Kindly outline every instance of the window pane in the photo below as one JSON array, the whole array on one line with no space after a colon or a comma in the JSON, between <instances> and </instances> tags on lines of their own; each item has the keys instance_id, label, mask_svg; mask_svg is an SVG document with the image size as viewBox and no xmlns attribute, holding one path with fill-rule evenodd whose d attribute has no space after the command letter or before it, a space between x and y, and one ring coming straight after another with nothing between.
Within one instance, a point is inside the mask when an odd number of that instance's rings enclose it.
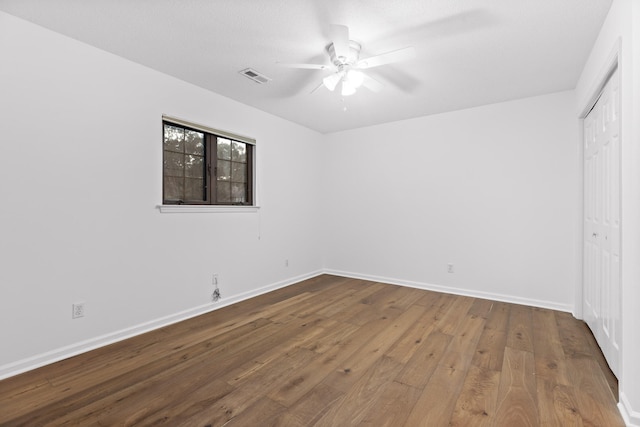
<instances>
[{"instance_id":1,"label":"window pane","mask_svg":"<svg viewBox=\"0 0 640 427\"><path fill-rule=\"evenodd\" d=\"M227 139L221 138L217 138L218 143L217 144L217 155L218 159L232 160L231 159L231 141Z\"/></svg>"},{"instance_id":2,"label":"window pane","mask_svg":"<svg viewBox=\"0 0 640 427\"><path fill-rule=\"evenodd\" d=\"M177 127L164 124L164 149L166 150L183 153L184 151L184 129Z\"/></svg>"},{"instance_id":3,"label":"window pane","mask_svg":"<svg viewBox=\"0 0 640 427\"><path fill-rule=\"evenodd\" d=\"M234 203L244 203L246 200L246 185L242 183L232 183L231 192L231 202Z\"/></svg>"},{"instance_id":4,"label":"window pane","mask_svg":"<svg viewBox=\"0 0 640 427\"><path fill-rule=\"evenodd\" d=\"M246 144L234 141L232 143L232 160L236 162L239 162L246 163Z\"/></svg>"},{"instance_id":5,"label":"window pane","mask_svg":"<svg viewBox=\"0 0 640 427\"><path fill-rule=\"evenodd\" d=\"M185 130L185 153L194 154L204 156L204 134L199 132L189 130Z\"/></svg>"},{"instance_id":6,"label":"window pane","mask_svg":"<svg viewBox=\"0 0 640 427\"><path fill-rule=\"evenodd\" d=\"M185 179L185 195L184 199L191 201L204 201L204 193L203 180L199 179L193 179L187 178L189 179Z\"/></svg>"},{"instance_id":7,"label":"window pane","mask_svg":"<svg viewBox=\"0 0 640 427\"><path fill-rule=\"evenodd\" d=\"M172 152L164 151L164 176L184 176L184 155Z\"/></svg>"},{"instance_id":8,"label":"window pane","mask_svg":"<svg viewBox=\"0 0 640 427\"><path fill-rule=\"evenodd\" d=\"M189 177L204 178L204 157L197 156L191 155L185 155L185 176Z\"/></svg>"},{"instance_id":9,"label":"window pane","mask_svg":"<svg viewBox=\"0 0 640 427\"><path fill-rule=\"evenodd\" d=\"M182 200L183 198L182 194L183 190L183 178L169 177L164 177L164 200Z\"/></svg>"},{"instance_id":10,"label":"window pane","mask_svg":"<svg viewBox=\"0 0 640 427\"><path fill-rule=\"evenodd\" d=\"M220 181L230 181L231 177L231 162L229 161L222 160L218 160L217 165L217 180Z\"/></svg>"},{"instance_id":11,"label":"window pane","mask_svg":"<svg viewBox=\"0 0 640 427\"><path fill-rule=\"evenodd\" d=\"M248 191L251 186L250 180L253 165L252 146L242 142L201 131L187 128L181 125L165 122L163 126L163 200L169 203L184 203L189 204L212 203L225 205L244 204L251 201L251 195ZM208 161L210 155L215 164L215 174L210 176ZM215 200L208 200L210 194L215 196ZM210 147L215 151L209 152Z\"/></svg>"},{"instance_id":12,"label":"window pane","mask_svg":"<svg viewBox=\"0 0 640 427\"><path fill-rule=\"evenodd\" d=\"M217 184L217 199L218 203L231 203L231 182L220 182L220 180Z\"/></svg>"},{"instance_id":13,"label":"window pane","mask_svg":"<svg viewBox=\"0 0 640 427\"><path fill-rule=\"evenodd\" d=\"M236 182L242 183L246 182L246 164L244 163L237 163L233 162L232 165L231 181Z\"/></svg>"}]
</instances>

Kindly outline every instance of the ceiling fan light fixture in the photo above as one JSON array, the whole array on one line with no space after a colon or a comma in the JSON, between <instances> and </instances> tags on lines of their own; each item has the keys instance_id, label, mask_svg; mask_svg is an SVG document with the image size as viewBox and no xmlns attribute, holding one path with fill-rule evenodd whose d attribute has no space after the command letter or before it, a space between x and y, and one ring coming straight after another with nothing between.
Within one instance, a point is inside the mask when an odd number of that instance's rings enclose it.
<instances>
[{"instance_id":1,"label":"ceiling fan light fixture","mask_svg":"<svg viewBox=\"0 0 640 427\"><path fill-rule=\"evenodd\" d=\"M348 96L352 95L356 92L356 88L347 80L349 79L344 79L342 83L342 90L341 92L342 96Z\"/></svg>"},{"instance_id":2,"label":"ceiling fan light fixture","mask_svg":"<svg viewBox=\"0 0 640 427\"><path fill-rule=\"evenodd\" d=\"M349 84L355 88L359 88L363 83L364 79L364 77L363 73L357 70L353 69L352 69L347 72L346 78L346 82L347 80Z\"/></svg>"},{"instance_id":3,"label":"ceiling fan light fixture","mask_svg":"<svg viewBox=\"0 0 640 427\"><path fill-rule=\"evenodd\" d=\"M341 72L337 72L339 73L332 74L328 76L323 79L323 84L328 90L333 91L334 91L336 87L342 78L344 74Z\"/></svg>"}]
</instances>

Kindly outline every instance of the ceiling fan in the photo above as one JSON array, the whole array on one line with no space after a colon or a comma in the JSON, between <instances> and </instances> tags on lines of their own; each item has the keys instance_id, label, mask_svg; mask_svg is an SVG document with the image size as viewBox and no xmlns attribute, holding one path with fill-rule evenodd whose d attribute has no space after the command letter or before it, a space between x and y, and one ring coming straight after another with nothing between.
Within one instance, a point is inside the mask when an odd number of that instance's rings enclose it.
<instances>
[{"instance_id":1,"label":"ceiling fan","mask_svg":"<svg viewBox=\"0 0 640 427\"><path fill-rule=\"evenodd\" d=\"M372 78L362 71L370 68L415 58L415 47L407 47L366 58L360 59L361 44L349 39L349 30L347 26L341 25L331 25L331 43L325 48L333 65L313 64L280 63L280 65L291 68L321 70L327 70L334 69L333 73L323 79L321 84L312 91L313 92L324 85L328 90L333 91L341 84L341 96L353 95L358 87L363 86L374 92L379 92L383 88L383 84Z\"/></svg>"}]
</instances>

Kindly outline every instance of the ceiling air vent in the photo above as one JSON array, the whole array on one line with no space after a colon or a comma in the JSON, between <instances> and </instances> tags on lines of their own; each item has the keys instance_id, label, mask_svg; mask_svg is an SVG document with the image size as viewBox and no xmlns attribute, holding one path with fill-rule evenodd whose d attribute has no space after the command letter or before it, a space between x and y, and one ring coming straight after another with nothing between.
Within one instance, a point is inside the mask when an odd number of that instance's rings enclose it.
<instances>
[{"instance_id":1,"label":"ceiling air vent","mask_svg":"<svg viewBox=\"0 0 640 427\"><path fill-rule=\"evenodd\" d=\"M272 79L260 73L255 70L250 68L246 68L246 69L240 71L239 73L252 80L260 84L263 84L268 82L272 80Z\"/></svg>"}]
</instances>

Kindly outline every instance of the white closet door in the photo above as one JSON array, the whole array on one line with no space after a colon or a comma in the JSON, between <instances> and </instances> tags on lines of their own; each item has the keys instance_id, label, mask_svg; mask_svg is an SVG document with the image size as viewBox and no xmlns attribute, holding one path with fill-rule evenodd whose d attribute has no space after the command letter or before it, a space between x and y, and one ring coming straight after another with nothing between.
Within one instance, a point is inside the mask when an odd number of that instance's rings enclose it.
<instances>
[{"instance_id":1,"label":"white closet door","mask_svg":"<svg viewBox=\"0 0 640 427\"><path fill-rule=\"evenodd\" d=\"M621 234L620 207L621 158L620 153L620 117L619 74L616 69L606 84L598 101L584 121L584 232L584 281L583 304L585 320L593 332L613 372L619 374L621 323L620 238Z\"/></svg>"}]
</instances>

